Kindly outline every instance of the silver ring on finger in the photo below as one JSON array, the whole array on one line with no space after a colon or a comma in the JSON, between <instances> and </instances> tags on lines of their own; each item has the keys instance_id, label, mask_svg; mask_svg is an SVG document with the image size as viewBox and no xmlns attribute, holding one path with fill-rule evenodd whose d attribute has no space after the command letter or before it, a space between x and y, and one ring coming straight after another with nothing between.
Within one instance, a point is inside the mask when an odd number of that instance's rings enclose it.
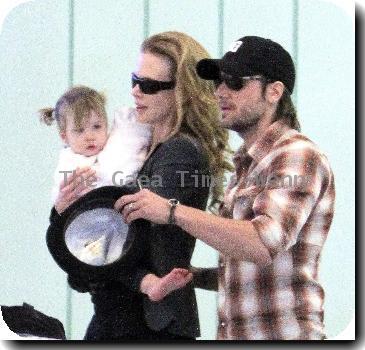
<instances>
[{"instance_id":1,"label":"silver ring on finger","mask_svg":"<svg viewBox=\"0 0 365 350\"><path fill-rule=\"evenodd\" d=\"M128 206L128 209L131 211L133 211L134 207L134 203L130 203Z\"/></svg>"}]
</instances>

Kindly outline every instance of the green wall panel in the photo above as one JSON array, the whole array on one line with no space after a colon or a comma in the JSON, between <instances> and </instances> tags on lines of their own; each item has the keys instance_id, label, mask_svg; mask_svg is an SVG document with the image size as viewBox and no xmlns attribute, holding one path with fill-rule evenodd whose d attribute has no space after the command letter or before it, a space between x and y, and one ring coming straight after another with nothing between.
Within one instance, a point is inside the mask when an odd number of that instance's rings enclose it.
<instances>
[{"instance_id":1,"label":"green wall panel","mask_svg":"<svg viewBox=\"0 0 365 350\"><path fill-rule=\"evenodd\" d=\"M188 0L181 1L177 0L154 0L150 2L150 34L152 34L164 31L173 30L184 32L190 35L202 44L212 56L218 55L218 41L217 41L219 29L218 22L218 0L204 0L200 1Z\"/></svg>"},{"instance_id":2,"label":"green wall panel","mask_svg":"<svg viewBox=\"0 0 365 350\"><path fill-rule=\"evenodd\" d=\"M109 117L113 117L114 109L123 104L132 104L133 100L130 94L131 87L130 80L130 74L134 69L140 46L143 39L143 0L131 1L110 0L106 1L94 0L75 0L75 6L74 15L75 19L74 30L74 83L89 85L97 89L105 91L107 97Z\"/></svg>"},{"instance_id":3,"label":"green wall panel","mask_svg":"<svg viewBox=\"0 0 365 350\"><path fill-rule=\"evenodd\" d=\"M0 36L0 109L1 121L0 125L2 136L0 141L2 169L0 173L0 181L2 185L1 198L0 227L1 237L0 251L1 263L0 267L1 291L0 304L17 305L27 302L39 310L65 322L65 276L56 265L48 252L45 241L45 237L51 205L50 192L55 164L55 155L59 146L56 129L47 127L39 123L36 112L40 108L54 104L60 93L68 86L68 55L68 22L67 1L54 1L49 0L25 3L13 9L5 19Z\"/></svg>"},{"instance_id":4,"label":"green wall panel","mask_svg":"<svg viewBox=\"0 0 365 350\"><path fill-rule=\"evenodd\" d=\"M109 120L113 120L114 110L122 105L132 105L130 78L130 73L134 68L140 45L143 39L143 1L128 2L128 6L125 6L126 1L114 0L105 1L93 0L74 0L74 52L73 56L74 68L74 84L84 84L104 92L107 98L107 109ZM93 312L92 304L88 293L83 294L72 291L71 303L72 307L72 339L82 339Z\"/></svg>"},{"instance_id":5,"label":"green wall panel","mask_svg":"<svg viewBox=\"0 0 365 350\"><path fill-rule=\"evenodd\" d=\"M299 2L298 53L299 60L298 85L298 112L304 132L317 142L329 159L335 175L336 192L335 215L323 253L320 276L326 291L325 308L325 323L328 335L332 337L344 330L354 315L355 307L355 201L355 49L353 19L342 9L327 1L308 0Z\"/></svg>"}]
</instances>

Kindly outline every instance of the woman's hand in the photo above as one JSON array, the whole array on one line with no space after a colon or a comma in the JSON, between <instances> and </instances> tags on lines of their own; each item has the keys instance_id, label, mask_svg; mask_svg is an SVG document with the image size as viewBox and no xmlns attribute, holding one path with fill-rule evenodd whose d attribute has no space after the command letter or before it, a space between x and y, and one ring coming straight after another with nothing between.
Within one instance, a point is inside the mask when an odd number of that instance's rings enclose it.
<instances>
[{"instance_id":1,"label":"woman's hand","mask_svg":"<svg viewBox=\"0 0 365 350\"><path fill-rule=\"evenodd\" d=\"M84 168L77 168L67 180L62 182L60 186L60 190L57 198L55 204L55 208L59 215L68 207L79 198L94 188L93 184L96 180L96 171L89 167Z\"/></svg>"},{"instance_id":2,"label":"woman's hand","mask_svg":"<svg viewBox=\"0 0 365 350\"><path fill-rule=\"evenodd\" d=\"M168 200L159 196L147 189L143 189L138 192L131 195L127 195L123 196L116 201L114 207L116 210L121 212L124 220L127 224L131 223L133 220L141 218L145 219L157 224L167 224L170 213L170 205L168 204Z\"/></svg>"}]
</instances>

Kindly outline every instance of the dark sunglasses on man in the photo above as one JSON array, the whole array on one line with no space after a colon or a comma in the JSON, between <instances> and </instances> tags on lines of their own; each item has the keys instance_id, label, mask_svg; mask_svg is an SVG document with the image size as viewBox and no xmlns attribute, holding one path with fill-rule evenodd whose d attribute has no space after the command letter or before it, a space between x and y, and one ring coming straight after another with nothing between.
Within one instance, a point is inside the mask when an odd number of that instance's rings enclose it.
<instances>
[{"instance_id":1,"label":"dark sunglasses on man","mask_svg":"<svg viewBox=\"0 0 365 350\"><path fill-rule=\"evenodd\" d=\"M269 82L271 81L262 76L248 76L242 77L230 75L220 71L220 75L219 79L214 80L215 87L217 88L224 82L229 89L236 91L238 91L247 86L248 82L254 80L256 80Z\"/></svg>"},{"instance_id":2,"label":"dark sunglasses on man","mask_svg":"<svg viewBox=\"0 0 365 350\"><path fill-rule=\"evenodd\" d=\"M135 73L132 73L131 78L132 84L132 88L133 88L137 85L139 85L139 87L142 93L147 94L155 94L162 90L169 90L174 88L175 86L175 82L173 81L160 81L147 78L142 78L138 77Z\"/></svg>"}]
</instances>

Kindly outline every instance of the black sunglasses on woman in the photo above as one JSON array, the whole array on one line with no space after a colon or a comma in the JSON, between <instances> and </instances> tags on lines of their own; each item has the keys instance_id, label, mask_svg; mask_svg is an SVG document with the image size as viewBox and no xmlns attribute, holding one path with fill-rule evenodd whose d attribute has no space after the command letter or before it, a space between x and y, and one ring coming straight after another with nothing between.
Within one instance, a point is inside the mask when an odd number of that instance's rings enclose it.
<instances>
[{"instance_id":1,"label":"black sunglasses on woman","mask_svg":"<svg viewBox=\"0 0 365 350\"><path fill-rule=\"evenodd\" d=\"M174 88L175 86L175 82L173 81L160 81L152 79L146 78L142 78L138 77L134 72L131 76L132 88L138 85L142 93L147 94L155 94L162 90L169 90Z\"/></svg>"}]
</instances>

